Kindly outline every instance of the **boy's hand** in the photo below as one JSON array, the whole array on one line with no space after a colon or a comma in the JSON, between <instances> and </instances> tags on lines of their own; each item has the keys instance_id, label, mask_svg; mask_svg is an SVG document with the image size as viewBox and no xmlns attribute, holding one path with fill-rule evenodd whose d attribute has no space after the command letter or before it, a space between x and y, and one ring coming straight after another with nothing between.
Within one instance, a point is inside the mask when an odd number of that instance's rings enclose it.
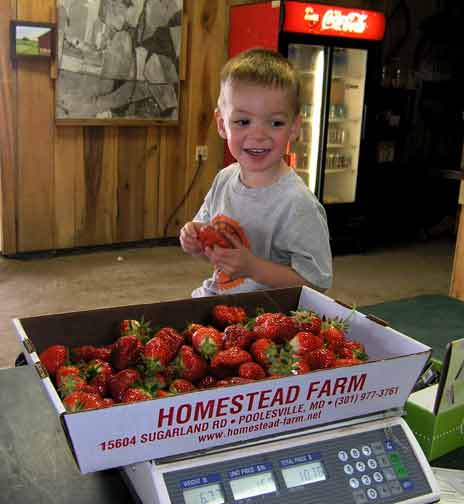
<instances>
[{"instance_id":1,"label":"boy's hand","mask_svg":"<svg viewBox=\"0 0 464 504\"><path fill-rule=\"evenodd\" d=\"M185 224L182 228L180 232L180 243L183 250L190 255L197 256L202 254L202 249L201 244L198 239L198 232L202 226L202 223L190 221Z\"/></svg>"},{"instance_id":2,"label":"boy's hand","mask_svg":"<svg viewBox=\"0 0 464 504\"><path fill-rule=\"evenodd\" d=\"M255 257L238 239L230 234L223 231L224 236L230 241L234 248L224 248L216 246L205 250L205 254L213 265L232 278L252 277L252 270Z\"/></svg>"}]
</instances>

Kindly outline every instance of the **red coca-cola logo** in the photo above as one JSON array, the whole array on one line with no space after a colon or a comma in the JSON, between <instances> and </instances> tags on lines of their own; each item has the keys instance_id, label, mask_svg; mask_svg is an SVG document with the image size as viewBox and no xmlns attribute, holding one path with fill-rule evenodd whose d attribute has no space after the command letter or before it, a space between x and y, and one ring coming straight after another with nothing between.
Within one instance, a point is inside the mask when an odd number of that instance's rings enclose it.
<instances>
[{"instance_id":1,"label":"red coca-cola logo","mask_svg":"<svg viewBox=\"0 0 464 504\"><path fill-rule=\"evenodd\" d=\"M368 16L359 12L350 12L347 14L343 14L340 10L330 9L324 14L321 29L324 30L329 30L329 29L342 32L348 32L361 34L364 33L367 27L367 20Z\"/></svg>"},{"instance_id":2,"label":"red coca-cola logo","mask_svg":"<svg viewBox=\"0 0 464 504\"><path fill-rule=\"evenodd\" d=\"M300 33L310 33L313 35L317 35L352 38L371 40L380 40L383 38L385 29L385 16L381 12L363 9L357 9L319 4L311 4L287 0L286 5L284 31Z\"/></svg>"}]
</instances>

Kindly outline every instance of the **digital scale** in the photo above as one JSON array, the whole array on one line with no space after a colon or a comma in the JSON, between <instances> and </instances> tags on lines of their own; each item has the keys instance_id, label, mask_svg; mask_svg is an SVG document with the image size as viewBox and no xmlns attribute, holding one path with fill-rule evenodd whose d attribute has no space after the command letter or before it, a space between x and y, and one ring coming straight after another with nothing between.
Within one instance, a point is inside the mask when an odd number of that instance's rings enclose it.
<instances>
[{"instance_id":1,"label":"digital scale","mask_svg":"<svg viewBox=\"0 0 464 504\"><path fill-rule=\"evenodd\" d=\"M394 503L423 504L440 501L440 491L428 462L408 425L397 412L393 415L379 414L259 441L254 440L234 447L220 448L174 458L138 463L123 468L126 481L143 504L365 504L371 503L386 504Z\"/></svg>"}]
</instances>

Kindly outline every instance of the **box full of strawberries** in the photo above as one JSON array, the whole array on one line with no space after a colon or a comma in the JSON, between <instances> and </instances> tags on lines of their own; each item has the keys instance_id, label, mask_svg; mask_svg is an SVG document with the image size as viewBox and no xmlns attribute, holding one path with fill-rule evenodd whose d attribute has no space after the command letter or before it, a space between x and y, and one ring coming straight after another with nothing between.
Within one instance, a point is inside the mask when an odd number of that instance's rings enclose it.
<instances>
[{"instance_id":1,"label":"box full of strawberries","mask_svg":"<svg viewBox=\"0 0 464 504\"><path fill-rule=\"evenodd\" d=\"M13 319L27 362L33 366L61 422L80 472L86 473L179 454L184 454L305 429L403 407L431 352L430 348L389 327L385 323L309 288L294 287L241 294L107 308Z\"/></svg>"}]
</instances>

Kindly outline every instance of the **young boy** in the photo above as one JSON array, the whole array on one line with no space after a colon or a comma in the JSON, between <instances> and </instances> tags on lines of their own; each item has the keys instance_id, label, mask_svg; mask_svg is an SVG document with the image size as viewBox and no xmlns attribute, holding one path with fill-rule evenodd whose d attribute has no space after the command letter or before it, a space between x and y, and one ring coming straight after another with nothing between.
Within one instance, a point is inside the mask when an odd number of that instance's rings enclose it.
<instances>
[{"instance_id":1,"label":"young boy","mask_svg":"<svg viewBox=\"0 0 464 504\"><path fill-rule=\"evenodd\" d=\"M193 291L192 297L228 294L273 288L306 285L319 290L325 290L330 287L332 279L332 260L325 212L322 206L300 178L283 160L287 145L298 137L301 121L299 114L299 84L297 72L285 58L278 53L265 49L250 49L227 61L221 73L221 87L215 116L219 133L227 142L230 151L237 161L219 172L193 221L186 223L180 233L180 244L187 254L206 257L215 267L212 277L204 281L202 286ZM198 236L199 229L206 224L214 224L226 237L234 248L212 247L202 251Z\"/></svg>"}]
</instances>

